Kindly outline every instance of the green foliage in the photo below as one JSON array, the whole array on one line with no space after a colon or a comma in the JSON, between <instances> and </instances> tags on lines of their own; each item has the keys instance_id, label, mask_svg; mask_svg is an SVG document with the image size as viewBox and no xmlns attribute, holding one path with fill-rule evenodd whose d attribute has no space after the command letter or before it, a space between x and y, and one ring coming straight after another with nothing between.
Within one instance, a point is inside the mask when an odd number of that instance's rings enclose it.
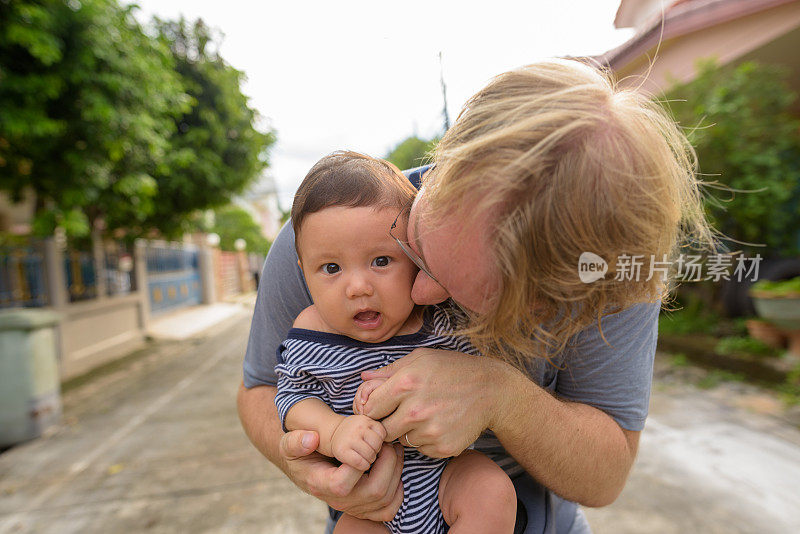
<instances>
[{"instance_id":1,"label":"green foliage","mask_svg":"<svg viewBox=\"0 0 800 534\"><path fill-rule=\"evenodd\" d=\"M397 145L385 158L402 170L408 169L420 166L429 162L431 153L439 142L439 138L435 138L427 141L414 136L407 138Z\"/></svg>"},{"instance_id":2,"label":"green foliage","mask_svg":"<svg viewBox=\"0 0 800 534\"><path fill-rule=\"evenodd\" d=\"M201 20L189 25L185 20L169 22L156 19L155 24L160 40L170 48L177 70L190 97L191 105L187 112L176 118L174 132L169 140L170 150L163 165L157 168L158 194L155 200L154 214L148 220L166 234L175 234L185 229L186 218L176 217L176 213L187 215L196 210L226 205L233 195L241 192L256 179L267 163L267 150L275 141L274 132L262 133L255 128L257 113L249 107L248 98L242 94L240 86L244 79L244 74L228 65L212 48L218 47L217 39Z\"/></svg>"},{"instance_id":3,"label":"green foliage","mask_svg":"<svg viewBox=\"0 0 800 534\"><path fill-rule=\"evenodd\" d=\"M731 319L728 323L731 329L731 333L736 335L743 336L748 335L747 321L750 319L747 317L740 317Z\"/></svg>"},{"instance_id":4,"label":"green foliage","mask_svg":"<svg viewBox=\"0 0 800 534\"><path fill-rule=\"evenodd\" d=\"M287 209L285 210L279 207L280 213L279 221L280 221L281 226L288 222L290 220L291 216L291 209Z\"/></svg>"},{"instance_id":5,"label":"green foliage","mask_svg":"<svg viewBox=\"0 0 800 534\"><path fill-rule=\"evenodd\" d=\"M671 108L676 118L686 130L697 152L701 173L720 176L709 178L730 189L713 191L718 201L707 202L707 210L714 225L726 235L740 241L766 244L768 255L797 255L800 228L800 120L791 114L790 107L796 97L785 82L787 73L778 67L746 62L734 68L717 68L712 61L698 64L699 74L693 82L670 89Z\"/></svg>"},{"instance_id":6,"label":"green foliage","mask_svg":"<svg viewBox=\"0 0 800 534\"><path fill-rule=\"evenodd\" d=\"M714 369L709 371L706 375L697 382L697 386L702 389L711 389L723 382L744 382L746 378L745 374L718 369Z\"/></svg>"},{"instance_id":7,"label":"green foliage","mask_svg":"<svg viewBox=\"0 0 800 534\"><path fill-rule=\"evenodd\" d=\"M153 210L156 187L153 172L163 163L169 147L167 140L174 127L173 115L182 111L188 103L167 47L146 35L131 14L130 7L122 8L113 0L86 0L70 2L56 0L0 2L0 110L0 188L17 200L26 186L34 189L38 198L34 227L39 234L49 234L59 225L71 235L85 235L94 223L107 217L114 222L142 221Z\"/></svg>"},{"instance_id":8,"label":"green foliage","mask_svg":"<svg viewBox=\"0 0 800 534\"><path fill-rule=\"evenodd\" d=\"M713 333L719 323L719 316L713 312L698 299L693 299L688 302L684 308L674 311L662 312L659 318L659 334L665 334L682 335L696 333Z\"/></svg>"},{"instance_id":9,"label":"green foliage","mask_svg":"<svg viewBox=\"0 0 800 534\"><path fill-rule=\"evenodd\" d=\"M254 127L257 117L240 89L244 74L226 64L212 49L219 43L203 23L155 21L157 37L146 34L131 13L133 6L121 7L117 0L17 0L0 4L0 189L17 201L27 186L35 190L37 201L34 229L38 235L49 235L59 226L71 237L85 236L92 227L126 230L129 236L145 234L155 228L168 238L183 231L193 211L223 205L255 179L267 163L266 150L274 141L273 133L261 133Z\"/></svg>"},{"instance_id":10,"label":"green foliage","mask_svg":"<svg viewBox=\"0 0 800 534\"><path fill-rule=\"evenodd\" d=\"M235 205L227 205L214 210L214 222L209 231L220 235L220 248L224 250L235 250L234 242L240 238L246 240L246 251L267 255L271 242L263 236L260 227L247 211Z\"/></svg>"},{"instance_id":11,"label":"green foliage","mask_svg":"<svg viewBox=\"0 0 800 534\"><path fill-rule=\"evenodd\" d=\"M800 276L788 280L776 281L762 280L756 283L752 286L752 290L768 292L776 296L783 296L800 295Z\"/></svg>"},{"instance_id":12,"label":"green foliage","mask_svg":"<svg viewBox=\"0 0 800 534\"><path fill-rule=\"evenodd\" d=\"M796 363L787 375L785 382L779 387L779 390L785 403L789 405L800 405L800 363Z\"/></svg>"},{"instance_id":13,"label":"green foliage","mask_svg":"<svg viewBox=\"0 0 800 534\"><path fill-rule=\"evenodd\" d=\"M775 356L779 354L779 352L761 341L750 337L742 336L728 336L718 340L715 346L715 352L724 355L729 355L737 353L743 353L756 355Z\"/></svg>"},{"instance_id":14,"label":"green foliage","mask_svg":"<svg viewBox=\"0 0 800 534\"><path fill-rule=\"evenodd\" d=\"M676 353L670 356L669 362L672 366L681 368L684 367L688 367L690 364L689 360L686 354L682 353Z\"/></svg>"}]
</instances>

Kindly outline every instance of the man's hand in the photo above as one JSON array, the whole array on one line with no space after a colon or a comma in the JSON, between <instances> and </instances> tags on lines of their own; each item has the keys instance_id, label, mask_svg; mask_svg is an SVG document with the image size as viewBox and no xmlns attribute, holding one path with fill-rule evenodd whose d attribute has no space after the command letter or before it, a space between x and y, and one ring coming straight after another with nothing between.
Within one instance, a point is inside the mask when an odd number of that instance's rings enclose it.
<instances>
[{"instance_id":1,"label":"man's hand","mask_svg":"<svg viewBox=\"0 0 800 534\"><path fill-rule=\"evenodd\" d=\"M329 458L315 452L319 439L316 433L305 431L294 431L282 435L278 451L285 461L287 476L304 491L324 501L333 508L358 518L379 522L392 520L403 502L403 487L401 481L403 458L403 448L398 444L383 444L369 472L365 474L346 464L336 467L331 463ZM351 483L355 472L355 484Z\"/></svg>"},{"instance_id":2,"label":"man's hand","mask_svg":"<svg viewBox=\"0 0 800 534\"><path fill-rule=\"evenodd\" d=\"M459 455L486 429L491 427L496 419L505 394L502 387L506 374L515 371L511 366L493 359L462 354L457 352L418 348L405 357L381 369L362 373L363 380L386 379L385 383L372 391L363 409L365 415L382 422L387 434L387 442L405 435L423 454L433 457L447 457Z\"/></svg>"},{"instance_id":3,"label":"man's hand","mask_svg":"<svg viewBox=\"0 0 800 534\"><path fill-rule=\"evenodd\" d=\"M330 448L333 455L341 462L363 472L367 470L374 461L383 444L386 435L386 431L381 423L362 415L353 415L343 418L331 435Z\"/></svg>"},{"instance_id":4,"label":"man's hand","mask_svg":"<svg viewBox=\"0 0 800 534\"><path fill-rule=\"evenodd\" d=\"M240 418L250 440L271 462L277 466L302 490L324 501L332 507L355 517L376 521L389 521L394 517L402 504L403 492L401 477L403 462L403 448L398 444L384 444L368 474L360 475L351 491L347 491L346 473L331 463L330 459L315 452L319 444L319 435L315 432L302 429L284 434L274 401L277 390L274 386L260 386L247 389L240 385L237 401Z\"/></svg>"}]
</instances>

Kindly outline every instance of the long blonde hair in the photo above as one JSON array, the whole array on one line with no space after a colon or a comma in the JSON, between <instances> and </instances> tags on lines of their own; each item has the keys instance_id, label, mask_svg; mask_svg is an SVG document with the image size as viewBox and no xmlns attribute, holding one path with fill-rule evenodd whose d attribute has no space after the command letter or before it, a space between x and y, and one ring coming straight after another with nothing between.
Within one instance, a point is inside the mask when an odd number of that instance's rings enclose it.
<instances>
[{"instance_id":1,"label":"long blonde hair","mask_svg":"<svg viewBox=\"0 0 800 534\"><path fill-rule=\"evenodd\" d=\"M607 315L639 302L654 302L667 296L670 284L657 275L646 281L652 260L674 259L680 244L689 241L709 245L713 237L704 215L693 149L677 125L659 105L643 93L619 88L608 74L577 60L550 60L499 75L466 103L455 124L446 134L435 151L435 168L424 184L429 209L420 215L435 224L457 212L468 218L468 210L492 214L492 256L503 283L489 313L472 316L465 331L478 348L522 368L532 357L549 357L562 350L576 333ZM583 252L594 252L608 262L609 270L604 279L584 284L578 276L578 260ZM618 256L643 256L641 280L616 279Z\"/></svg>"}]
</instances>

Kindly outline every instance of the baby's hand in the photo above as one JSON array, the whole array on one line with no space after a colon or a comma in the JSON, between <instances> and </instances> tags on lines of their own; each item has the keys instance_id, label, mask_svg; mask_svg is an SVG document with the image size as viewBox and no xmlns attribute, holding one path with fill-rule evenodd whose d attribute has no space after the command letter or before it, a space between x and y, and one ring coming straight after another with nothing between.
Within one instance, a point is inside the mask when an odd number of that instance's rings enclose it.
<instances>
[{"instance_id":1,"label":"baby's hand","mask_svg":"<svg viewBox=\"0 0 800 534\"><path fill-rule=\"evenodd\" d=\"M363 409L371 393L386 381L388 379L378 378L362 382L355 395L353 406L353 410L355 414L363 414Z\"/></svg>"},{"instance_id":2,"label":"baby's hand","mask_svg":"<svg viewBox=\"0 0 800 534\"><path fill-rule=\"evenodd\" d=\"M352 415L342 420L334 431L331 440L331 451L336 459L361 471L366 471L375 460L386 436L386 432L382 424L363 415Z\"/></svg>"}]
</instances>

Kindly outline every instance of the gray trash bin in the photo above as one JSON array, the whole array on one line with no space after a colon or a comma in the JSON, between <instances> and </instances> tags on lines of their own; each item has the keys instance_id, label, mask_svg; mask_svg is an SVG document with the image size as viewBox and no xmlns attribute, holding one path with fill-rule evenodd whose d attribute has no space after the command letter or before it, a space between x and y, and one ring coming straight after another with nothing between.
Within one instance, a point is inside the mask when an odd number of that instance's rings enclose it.
<instances>
[{"instance_id":1,"label":"gray trash bin","mask_svg":"<svg viewBox=\"0 0 800 534\"><path fill-rule=\"evenodd\" d=\"M59 423L61 415L60 382L56 351L56 340L55 327L59 319L57 314L48 310L14 309L0 311L0 447L7 447L40 436L45 429Z\"/></svg>"}]
</instances>

